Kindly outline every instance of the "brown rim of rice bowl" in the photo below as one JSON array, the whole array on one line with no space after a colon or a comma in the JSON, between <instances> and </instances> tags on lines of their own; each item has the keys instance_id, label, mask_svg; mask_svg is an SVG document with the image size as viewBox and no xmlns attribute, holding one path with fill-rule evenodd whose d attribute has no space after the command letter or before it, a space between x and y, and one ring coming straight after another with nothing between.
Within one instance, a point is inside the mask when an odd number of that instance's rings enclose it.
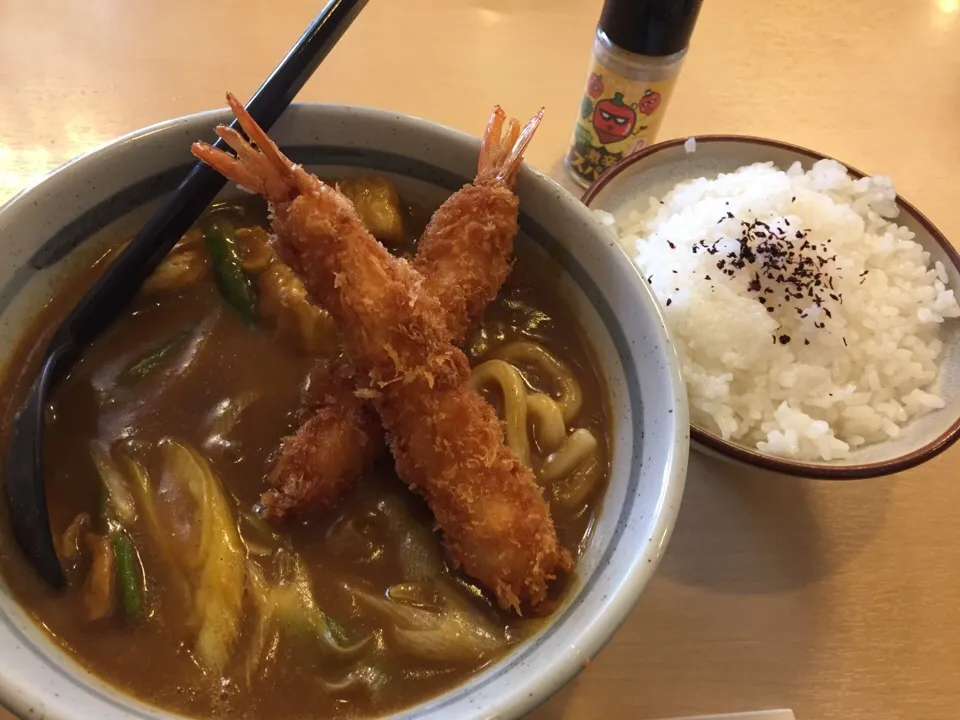
<instances>
[{"instance_id":1,"label":"brown rim of rice bowl","mask_svg":"<svg viewBox=\"0 0 960 720\"><path fill-rule=\"evenodd\" d=\"M960 439L960 415L946 430L934 439L913 451L891 459L868 463L845 465L832 464L828 462L800 461L770 455L727 440L691 424L691 437L695 442L712 451L750 465L781 474L827 480L849 480L879 477L904 471L922 464L943 452ZM825 159L837 160L855 179L866 177L865 173L841 161L805 147L759 137L736 135L691 135L698 145L719 142L741 143L771 147L793 152L815 161ZM621 173L660 151L685 145L689 138L677 138L652 145L617 162L588 187L580 199L587 207L607 185ZM938 243L955 269L960 273L960 255L943 234L928 218L898 193L896 201L900 210L913 217Z\"/></svg>"}]
</instances>

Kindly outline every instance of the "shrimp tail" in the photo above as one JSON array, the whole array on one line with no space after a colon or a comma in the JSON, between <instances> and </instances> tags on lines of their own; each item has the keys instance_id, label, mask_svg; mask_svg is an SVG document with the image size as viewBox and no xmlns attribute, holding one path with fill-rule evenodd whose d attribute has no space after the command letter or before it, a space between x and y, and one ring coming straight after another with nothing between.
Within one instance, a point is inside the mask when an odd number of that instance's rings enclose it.
<instances>
[{"instance_id":1,"label":"shrimp tail","mask_svg":"<svg viewBox=\"0 0 960 720\"><path fill-rule=\"evenodd\" d=\"M512 189L523 158L523 154L543 118L543 108L521 129L519 122L513 119L508 120L504 131L505 114L500 106L495 106L483 138L479 157L477 179L489 182L500 182Z\"/></svg>"},{"instance_id":2,"label":"shrimp tail","mask_svg":"<svg viewBox=\"0 0 960 720\"><path fill-rule=\"evenodd\" d=\"M485 132L481 141L481 146L478 161L478 175L485 175L494 174L497 163L501 145L503 124L507 116L500 106L496 105L493 110Z\"/></svg>"},{"instance_id":3,"label":"shrimp tail","mask_svg":"<svg viewBox=\"0 0 960 720\"><path fill-rule=\"evenodd\" d=\"M219 126L214 131L237 155L232 155L200 140L192 145L192 152L196 157L232 181L272 202L288 201L300 194L301 188L300 176L303 171L283 154L232 93L227 93L227 101L248 138L231 127Z\"/></svg>"}]
</instances>

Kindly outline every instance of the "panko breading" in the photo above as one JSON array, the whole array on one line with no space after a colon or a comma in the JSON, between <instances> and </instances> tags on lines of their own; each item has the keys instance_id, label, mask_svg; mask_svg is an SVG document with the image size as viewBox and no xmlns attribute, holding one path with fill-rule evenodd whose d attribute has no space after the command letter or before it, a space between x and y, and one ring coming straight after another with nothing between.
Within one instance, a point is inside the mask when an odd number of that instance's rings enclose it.
<instances>
[{"instance_id":1,"label":"panko breading","mask_svg":"<svg viewBox=\"0 0 960 720\"><path fill-rule=\"evenodd\" d=\"M504 129L505 112L495 107L482 142L476 179L448 198L434 214L419 241L413 265L424 277L423 291L435 296L443 309L449 338L460 345L471 325L479 319L487 305L495 298L510 271L513 242L518 230L518 199L512 190L521 155L510 155L515 145L528 142L543 116L538 113L521 132L519 123L511 119ZM368 427L347 428L346 423L357 418L356 399L349 396L350 388L329 393L329 402L316 410L295 434L283 440L277 462L268 477L270 488L262 497L267 516L303 515L328 509L347 491L376 455L379 447L370 443L340 444L345 434L371 436ZM502 172L508 158L515 158L509 172ZM323 452L313 449L318 445L328 446ZM329 457L336 452L351 457ZM344 397L344 406L336 405Z\"/></svg>"},{"instance_id":2,"label":"panko breading","mask_svg":"<svg viewBox=\"0 0 960 720\"><path fill-rule=\"evenodd\" d=\"M303 279L313 298L336 319L343 335L346 354L357 372L378 394L374 403L386 431L400 478L428 501L452 561L494 593L501 606L519 609L523 602L535 606L545 600L549 581L570 565L570 557L560 546L549 509L531 472L504 443L502 429L493 409L470 387L468 359L450 340L444 309L435 295L424 290L426 278L409 263L390 254L364 227L350 201L285 158L234 97L227 98L255 148L237 132L222 126L216 132L238 153L236 158L204 143L195 143L194 154L230 179L265 197L271 203L278 253ZM523 147L518 141L494 178L505 182L515 174Z\"/></svg>"}]
</instances>

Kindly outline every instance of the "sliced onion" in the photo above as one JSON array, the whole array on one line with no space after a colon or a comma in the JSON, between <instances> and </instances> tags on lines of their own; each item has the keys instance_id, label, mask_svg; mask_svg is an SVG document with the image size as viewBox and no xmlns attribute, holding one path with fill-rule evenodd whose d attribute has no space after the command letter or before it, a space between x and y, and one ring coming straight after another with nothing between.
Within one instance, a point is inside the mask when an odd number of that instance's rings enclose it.
<instances>
[{"instance_id":1,"label":"sliced onion","mask_svg":"<svg viewBox=\"0 0 960 720\"><path fill-rule=\"evenodd\" d=\"M381 543L369 537L356 526L357 517L340 518L333 526L328 533L328 548L339 554L345 555L358 563L369 564L381 560L384 556L384 548Z\"/></svg>"},{"instance_id":2,"label":"sliced onion","mask_svg":"<svg viewBox=\"0 0 960 720\"><path fill-rule=\"evenodd\" d=\"M410 582L391 586L387 591L387 597L392 601L433 612L439 614L444 606L444 599L440 594L427 587L427 583Z\"/></svg>"},{"instance_id":3,"label":"sliced onion","mask_svg":"<svg viewBox=\"0 0 960 720\"><path fill-rule=\"evenodd\" d=\"M465 661L479 659L494 652L505 644L505 639L497 634L495 630L477 610L457 596L455 591L449 590L443 595L447 605L440 617L440 625L435 629L414 630L396 629L394 633L405 649L425 659L447 661Z\"/></svg>"},{"instance_id":4,"label":"sliced onion","mask_svg":"<svg viewBox=\"0 0 960 720\"><path fill-rule=\"evenodd\" d=\"M241 416L259 397L258 393L251 391L246 391L233 398L227 398L218 403L213 410L212 417L209 421L209 430L207 436L202 445L205 451L234 452L238 450L236 443L228 439L228 435L233 431Z\"/></svg>"},{"instance_id":5,"label":"sliced onion","mask_svg":"<svg viewBox=\"0 0 960 720\"><path fill-rule=\"evenodd\" d=\"M122 474L107 452L95 443L90 443L90 454L100 477L107 496L107 500L117 520L123 525L129 527L136 521L137 514L133 497Z\"/></svg>"},{"instance_id":6,"label":"sliced onion","mask_svg":"<svg viewBox=\"0 0 960 720\"><path fill-rule=\"evenodd\" d=\"M171 548L171 533L163 525L158 517L152 480L143 465L121 448L118 452L120 464L126 476L133 480L132 485L139 498L139 503L146 521L148 531L153 539L155 547L170 570L169 577L176 588L185 607L190 609L192 602L191 591L188 585L179 556Z\"/></svg>"},{"instance_id":7,"label":"sliced onion","mask_svg":"<svg viewBox=\"0 0 960 720\"><path fill-rule=\"evenodd\" d=\"M255 562L247 561L248 588L257 614L250 647L245 663L245 672L248 685L252 686L257 677L257 672L261 664L272 659L279 642L279 636L274 627L275 602L269 585L260 568Z\"/></svg>"},{"instance_id":8,"label":"sliced onion","mask_svg":"<svg viewBox=\"0 0 960 720\"><path fill-rule=\"evenodd\" d=\"M346 644L336 637L332 621L317 604L312 591L312 584L305 566L299 556L291 551L281 549L277 554L279 582L275 587L268 588L260 572L255 576L251 575L253 590L259 607L266 608L271 617L267 620L275 619L280 630L319 641L322 651L345 660L354 658L368 647L372 637L364 637L354 643Z\"/></svg>"},{"instance_id":9,"label":"sliced onion","mask_svg":"<svg viewBox=\"0 0 960 720\"><path fill-rule=\"evenodd\" d=\"M347 592L368 607L386 617L399 626L415 630L437 629L441 621L439 613L395 602L383 597L379 597L358 589L347 587Z\"/></svg>"},{"instance_id":10,"label":"sliced onion","mask_svg":"<svg viewBox=\"0 0 960 720\"><path fill-rule=\"evenodd\" d=\"M395 626L393 632L400 646L409 652L427 660L458 661L474 660L486 656L504 645L505 641L477 610L460 598L452 588L441 586L442 608L427 609L424 598L430 596L422 586L409 584L390 588L390 598L381 598L357 589L350 590L354 597L392 621ZM400 598L410 598L421 606L399 602Z\"/></svg>"},{"instance_id":11,"label":"sliced onion","mask_svg":"<svg viewBox=\"0 0 960 720\"><path fill-rule=\"evenodd\" d=\"M444 570L444 562L438 538L429 529L418 523L398 497L388 494L377 503L377 510L385 519L388 531L396 541L399 561L404 579L411 582L416 582L440 577Z\"/></svg>"},{"instance_id":12,"label":"sliced onion","mask_svg":"<svg viewBox=\"0 0 960 720\"><path fill-rule=\"evenodd\" d=\"M373 695L383 688L390 680L389 676L381 669L368 665L361 665L350 672L342 679L338 681L330 681L320 678L319 681L326 691L331 694L337 694L358 689L362 689Z\"/></svg>"},{"instance_id":13,"label":"sliced onion","mask_svg":"<svg viewBox=\"0 0 960 720\"><path fill-rule=\"evenodd\" d=\"M436 661L470 661L479 659L497 650L502 643L494 638L476 632L471 628L463 627L458 621L451 619L435 630L413 630L395 629L394 633L403 649L424 659Z\"/></svg>"},{"instance_id":14,"label":"sliced onion","mask_svg":"<svg viewBox=\"0 0 960 720\"><path fill-rule=\"evenodd\" d=\"M202 665L213 672L222 673L230 659L239 635L243 596L247 577L245 552L230 507L221 485L207 462L194 449L169 440L162 445L168 473L184 482L193 494L202 515L201 541L195 562L199 567L199 579L195 582L193 620L200 626L194 649Z\"/></svg>"}]
</instances>

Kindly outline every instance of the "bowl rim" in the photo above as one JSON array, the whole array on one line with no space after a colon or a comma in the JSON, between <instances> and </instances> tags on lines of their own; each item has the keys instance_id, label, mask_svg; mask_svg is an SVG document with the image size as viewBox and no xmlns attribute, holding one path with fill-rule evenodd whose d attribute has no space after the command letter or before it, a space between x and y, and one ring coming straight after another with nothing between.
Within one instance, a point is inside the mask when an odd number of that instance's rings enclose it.
<instances>
[{"instance_id":1,"label":"bowl rim","mask_svg":"<svg viewBox=\"0 0 960 720\"><path fill-rule=\"evenodd\" d=\"M794 460L766 454L752 448L729 441L707 430L698 427L691 422L691 439L707 449L741 462L784 475L825 480L850 480L880 477L904 471L918 466L941 454L960 439L960 413L944 432L915 450L887 460L839 466L823 462ZM581 195L581 201L588 206L612 180L634 165L662 151L682 146L693 139L696 144L729 143L741 143L775 148L792 152L816 161L827 159L840 163L858 180L868 174L838 159L803 146L757 136L730 134L705 134L673 139L654 144L620 160L601 174ZM960 273L960 251L952 245L943 233L921 211L898 192L896 202L901 211L906 212L928 232L941 248L956 270Z\"/></svg>"},{"instance_id":2,"label":"bowl rim","mask_svg":"<svg viewBox=\"0 0 960 720\"><path fill-rule=\"evenodd\" d=\"M678 361L660 307L649 288L639 286L640 294L649 297L649 320L663 353L664 372L669 379L674 402L664 451L663 480L649 539L639 547L621 546L631 557L603 604L603 610L582 627L570 625L571 652L549 661L550 675L535 667L517 686L507 686L490 708L500 717L519 717L545 701L565 685L609 642L629 615L659 565L676 522L685 485L689 425L685 392ZM0 214L25 205L52 184L76 182L78 173L84 173L109 157L136 150L152 136L176 132L197 123L210 127L230 117L226 108L215 108L167 119L119 136L68 160L0 205ZM60 649L41 631L51 648L39 648L30 637L17 638L45 663L61 667L72 683L93 694L97 703L104 701L99 683L146 715L167 718L181 717L177 711L161 707L93 675L92 682L79 659ZM434 121L386 109L332 103L294 102L278 123L277 130L292 114L325 112L348 113L369 120L405 124L419 131L429 131L451 142L469 141L479 147L479 138ZM34 683L14 688L11 674L0 666L0 706L27 717L40 708L52 717L63 719L76 716L64 693L51 698L44 687ZM529 164L524 164L519 177L542 186L561 203L597 226L597 238L601 236L600 224L579 200L550 177ZM397 710L391 717L402 718L459 689L474 677L416 705ZM617 243L609 243L609 252L628 274L639 272ZM29 617L29 611L14 594L11 598ZM52 649L56 657L52 662L47 652ZM304 145L316 145L320 140L310 140Z\"/></svg>"}]
</instances>

